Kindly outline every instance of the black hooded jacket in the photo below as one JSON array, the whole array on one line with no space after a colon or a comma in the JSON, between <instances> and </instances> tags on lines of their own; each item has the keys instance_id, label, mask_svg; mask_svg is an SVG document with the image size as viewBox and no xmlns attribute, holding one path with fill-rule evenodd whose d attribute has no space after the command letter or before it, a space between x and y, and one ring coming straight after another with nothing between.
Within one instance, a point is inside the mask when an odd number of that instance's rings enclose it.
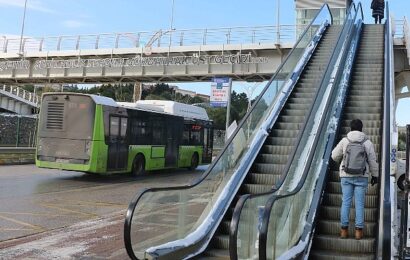
<instances>
[{"instance_id":1,"label":"black hooded jacket","mask_svg":"<svg viewBox=\"0 0 410 260\"><path fill-rule=\"evenodd\" d=\"M385 4L384 0L372 0L371 7L372 11L372 15L374 18L378 16L381 16L379 17L384 18L384 12Z\"/></svg>"}]
</instances>

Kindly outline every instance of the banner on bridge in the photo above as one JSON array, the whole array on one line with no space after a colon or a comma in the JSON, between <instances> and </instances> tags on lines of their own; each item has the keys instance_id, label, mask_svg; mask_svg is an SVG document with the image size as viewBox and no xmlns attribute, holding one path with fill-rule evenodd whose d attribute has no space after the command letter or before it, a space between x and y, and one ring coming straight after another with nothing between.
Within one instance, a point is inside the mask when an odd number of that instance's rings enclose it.
<instances>
[{"instance_id":1,"label":"banner on bridge","mask_svg":"<svg viewBox=\"0 0 410 260\"><path fill-rule=\"evenodd\" d=\"M231 84L232 84L231 78L227 77L222 77L224 78L214 78L212 83L211 84L210 107L227 107L229 97L229 93L231 88Z\"/></svg>"}]
</instances>

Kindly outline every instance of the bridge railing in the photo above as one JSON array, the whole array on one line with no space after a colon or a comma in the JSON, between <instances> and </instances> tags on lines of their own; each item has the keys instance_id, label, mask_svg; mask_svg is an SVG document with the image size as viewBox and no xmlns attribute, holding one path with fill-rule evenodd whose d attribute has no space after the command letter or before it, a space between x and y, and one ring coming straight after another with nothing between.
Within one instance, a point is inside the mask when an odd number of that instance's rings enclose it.
<instances>
[{"instance_id":1,"label":"bridge railing","mask_svg":"<svg viewBox=\"0 0 410 260\"><path fill-rule=\"evenodd\" d=\"M39 104L40 98L39 96L31 92L25 90L17 86L4 85L0 87L0 89L13 95L21 98L37 105Z\"/></svg>"},{"instance_id":2,"label":"bridge railing","mask_svg":"<svg viewBox=\"0 0 410 260\"><path fill-rule=\"evenodd\" d=\"M181 46L204 45L238 44L289 43L295 43L297 35L307 25L281 25L279 26L234 27L207 29L162 30L151 32L135 32L80 35L73 35L42 37L24 37L22 43L21 49L25 52L67 51L76 50L99 49L133 48L140 47L158 47ZM20 38L9 38L5 36L0 36L0 52L5 53L19 53L20 49Z\"/></svg>"}]
</instances>

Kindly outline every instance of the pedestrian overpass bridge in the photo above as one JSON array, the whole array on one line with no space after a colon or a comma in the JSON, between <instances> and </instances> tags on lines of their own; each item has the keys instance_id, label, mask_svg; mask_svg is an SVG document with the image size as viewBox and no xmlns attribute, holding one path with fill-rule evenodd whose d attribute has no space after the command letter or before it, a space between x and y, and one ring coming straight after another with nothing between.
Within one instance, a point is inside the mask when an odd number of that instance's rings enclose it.
<instances>
[{"instance_id":1,"label":"pedestrian overpass bridge","mask_svg":"<svg viewBox=\"0 0 410 260\"><path fill-rule=\"evenodd\" d=\"M275 26L243 27L208 29L181 30L148 32L49 37L39 38L35 37L15 38L0 37L0 83L7 84L42 83L93 83L116 82L180 82L207 81L216 76L229 76L235 80L248 81L259 81L268 80L292 47L296 38L296 33L302 27L282 25L279 29Z\"/></svg>"},{"instance_id":2,"label":"pedestrian overpass bridge","mask_svg":"<svg viewBox=\"0 0 410 260\"><path fill-rule=\"evenodd\" d=\"M4 36L0 38L0 84L9 85L34 84L101 83L143 82L192 82L209 81L216 76L226 76L238 81L263 81L269 79L290 51L303 27L302 25L282 25L278 26L238 27L225 28L180 30L148 32L40 37L11 38ZM396 98L410 97L410 92L402 89L410 85L409 61L410 47L409 27L407 19L396 21L394 44L395 48ZM34 99L27 92L22 95L30 97L20 101L23 91L4 86L0 94L2 102L1 108L17 112L23 110L28 112Z\"/></svg>"}]
</instances>

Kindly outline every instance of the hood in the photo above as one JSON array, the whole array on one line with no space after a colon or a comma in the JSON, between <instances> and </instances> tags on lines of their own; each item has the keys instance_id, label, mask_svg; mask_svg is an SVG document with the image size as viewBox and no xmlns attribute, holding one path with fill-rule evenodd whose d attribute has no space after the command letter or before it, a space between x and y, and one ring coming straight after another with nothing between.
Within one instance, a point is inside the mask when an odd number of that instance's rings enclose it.
<instances>
[{"instance_id":1,"label":"hood","mask_svg":"<svg viewBox=\"0 0 410 260\"><path fill-rule=\"evenodd\" d=\"M366 138L366 134L362 132L358 131L352 131L348 133L347 136L351 141L356 142L361 142Z\"/></svg>"}]
</instances>

